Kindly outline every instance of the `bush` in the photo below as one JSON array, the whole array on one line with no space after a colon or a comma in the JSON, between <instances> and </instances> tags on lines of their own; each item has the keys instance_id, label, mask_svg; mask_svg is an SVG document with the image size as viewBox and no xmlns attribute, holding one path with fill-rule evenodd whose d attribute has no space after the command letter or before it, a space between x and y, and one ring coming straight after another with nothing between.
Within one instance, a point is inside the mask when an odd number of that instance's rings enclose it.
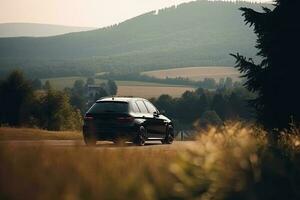
<instances>
[{"instance_id":1,"label":"bush","mask_svg":"<svg viewBox=\"0 0 300 200\"><path fill-rule=\"evenodd\" d=\"M186 151L182 152L177 161L172 165L170 169L177 179L174 189L178 198L187 199L268 199L300 199L300 156L299 151L294 150L293 146L299 146L300 142L299 138L292 135L285 135L285 140L281 139L283 145L275 146L269 145L265 132L257 128L251 127L246 127L240 124L228 125L223 128L218 130L214 128L205 133L200 135L196 144L189 147ZM286 151L288 145L294 151Z\"/></svg>"},{"instance_id":2,"label":"bush","mask_svg":"<svg viewBox=\"0 0 300 200\"><path fill-rule=\"evenodd\" d=\"M71 106L69 97L64 93L60 91L49 90L46 95L42 96L43 97L38 98L38 105L40 106L37 118L40 122L39 127L44 128L48 130L62 131L63 130L77 130L81 129L82 123L82 117L80 111Z\"/></svg>"}]
</instances>

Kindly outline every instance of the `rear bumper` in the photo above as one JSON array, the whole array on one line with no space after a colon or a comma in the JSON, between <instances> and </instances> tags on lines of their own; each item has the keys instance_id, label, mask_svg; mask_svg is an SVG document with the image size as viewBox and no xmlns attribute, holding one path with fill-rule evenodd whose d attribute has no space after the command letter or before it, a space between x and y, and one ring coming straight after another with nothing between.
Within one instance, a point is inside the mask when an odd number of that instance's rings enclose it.
<instances>
[{"instance_id":1,"label":"rear bumper","mask_svg":"<svg viewBox=\"0 0 300 200\"><path fill-rule=\"evenodd\" d=\"M107 127L99 128L95 128L84 125L83 128L83 135L86 136L91 136L91 135L97 138L97 140L113 140L119 138L125 138L131 140L135 138L137 133L136 127L134 126L119 127L105 128Z\"/></svg>"}]
</instances>

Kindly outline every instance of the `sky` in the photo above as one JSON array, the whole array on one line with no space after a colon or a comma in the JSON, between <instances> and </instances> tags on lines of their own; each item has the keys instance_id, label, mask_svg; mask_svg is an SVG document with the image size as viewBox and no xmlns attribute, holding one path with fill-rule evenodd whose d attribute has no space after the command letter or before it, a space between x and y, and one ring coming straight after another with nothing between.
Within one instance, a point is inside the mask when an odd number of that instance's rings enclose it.
<instances>
[{"instance_id":1,"label":"sky","mask_svg":"<svg viewBox=\"0 0 300 200\"><path fill-rule=\"evenodd\" d=\"M153 10L168 7L182 3L191 1L193 0L0 0L0 23L21 22L32 23L55 24L73 26L92 27L102 27L107 26L121 22L125 20ZM270 0L257 0L263 2Z\"/></svg>"}]
</instances>

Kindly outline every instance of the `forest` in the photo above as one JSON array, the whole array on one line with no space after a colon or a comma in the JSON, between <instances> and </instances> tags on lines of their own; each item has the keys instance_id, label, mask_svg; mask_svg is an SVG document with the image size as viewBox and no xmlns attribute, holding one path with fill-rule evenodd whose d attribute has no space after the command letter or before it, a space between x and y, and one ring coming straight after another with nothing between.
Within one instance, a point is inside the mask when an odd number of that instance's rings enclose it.
<instances>
[{"instance_id":1,"label":"forest","mask_svg":"<svg viewBox=\"0 0 300 200\"><path fill-rule=\"evenodd\" d=\"M198 66L234 66L234 60L230 57L230 53L239 52L252 58L256 57L255 52L255 35L252 28L245 26L238 8L243 7L249 7L260 11L262 6L273 7L269 4L256 4L244 2L212 2L204 0L182 4L176 7L172 7L144 14L115 25L91 31L74 33L50 37L32 37L0 38L0 74L2 78L13 69L19 69L32 78L41 78L69 76L88 76L100 72L122 72L126 73L146 71L148 70Z\"/></svg>"}]
</instances>

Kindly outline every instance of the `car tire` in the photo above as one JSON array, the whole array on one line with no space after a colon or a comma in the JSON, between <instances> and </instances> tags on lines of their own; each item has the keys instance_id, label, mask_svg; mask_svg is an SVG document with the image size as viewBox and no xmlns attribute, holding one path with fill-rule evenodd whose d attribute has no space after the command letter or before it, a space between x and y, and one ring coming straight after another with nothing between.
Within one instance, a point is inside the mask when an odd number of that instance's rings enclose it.
<instances>
[{"instance_id":1,"label":"car tire","mask_svg":"<svg viewBox=\"0 0 300 200\"><path fill-rule=\"evenodd\" d=\"M113 143L117 145L122 145L126 144L126 141L124 139L120 138L117 138L113 140Z\"/></svg>"},{"instance_id":2,"label":"car tire","mask_svg":"<svg viewBox=\"0 0 300 200\"><path fill-rule=\"evenodd\" d=\"M164 144L172 144L174 140L175 136L174 133L174 129L171 125L169 126L168 127L166 131L166 135L165 138L161 141L163 145Z\"/></svg>"},{"instance_id":3,"label":"car tire","mask_svg":"<svg viewBox=\"0 0 300 200\"><path fill-rule=\"evenodd\" d=\"M96 140L95 138L88 137L84 137L84 141L87 146L95 146L97 141Z\"/></svg>"},{"instance_id":4,"label":"car tire","mask_svg":"<svg viewBox=\"0 0 300 200\"><path fill-rule=\"evenodd\" d=\"M139 146L144 146L146 142L146 140L147 130L142 126L141 125L138 131L138 133L133 142L135 144Z\"/></svg>"},{"instance_id":5,"label":"car tire","mask_svg":"<svg viewBox=\"0 0 300 200\"><path fill-rule=\"evenodd\" d=\"M95 146L97 141L96 137L92 134L90 133L85 132L87 131L83 131L83 137L84 141L87 146Z\"/></svg>"}]
</instances>

